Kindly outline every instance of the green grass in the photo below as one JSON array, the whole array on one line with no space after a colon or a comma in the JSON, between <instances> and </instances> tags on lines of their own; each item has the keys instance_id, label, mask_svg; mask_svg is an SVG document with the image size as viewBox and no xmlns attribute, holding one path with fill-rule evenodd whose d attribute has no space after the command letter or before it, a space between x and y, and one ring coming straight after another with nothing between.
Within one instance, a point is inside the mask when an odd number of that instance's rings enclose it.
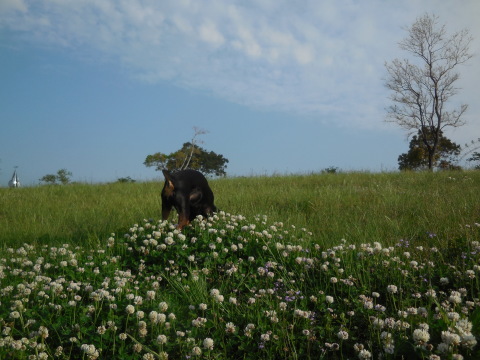
<instances>
[{"instance_id":1,"label":"green grass","mask_svg":"<svg viewBox=\"0 0 480 360\"><path fill-rule=\"evenodd\" d=\"M171 223L160 221L160 183L51 186L17 189L0 189L0 323L0 359L213 359L461 359L478 359L480 352L476 343L480 333L480 209L478 200L480 172L453 173L341 174L220 179L211 182L221 213L178 232Z\"/></svg>"},{"instance_id":2,"label":"green grass","mask_svg":"<svg viewBox=\"0 0 480 360\"><path fill-rule=\"evenodd\" d=\"M428 232L438 235L432 241L445 242L463 235L466 226L479 221L480 207L479 195L480 187L480 172L405 173L357 173L216 179L210 181L219 208L227 212L251 217L260 214L300 227L305 227L314 233L316 239L326 245L335 243L344 238L352 242L379 241L391 244L402 238L410 240L423 239ZM160 194L162 182L91 185L48 186L14 189L0 188L0 242L5 246L18 246L24 242L53 243L60 244L65 242L84 243L93 243L135 222L151 218L156 219L160 217Z\"/></svg>"}]
</instances>

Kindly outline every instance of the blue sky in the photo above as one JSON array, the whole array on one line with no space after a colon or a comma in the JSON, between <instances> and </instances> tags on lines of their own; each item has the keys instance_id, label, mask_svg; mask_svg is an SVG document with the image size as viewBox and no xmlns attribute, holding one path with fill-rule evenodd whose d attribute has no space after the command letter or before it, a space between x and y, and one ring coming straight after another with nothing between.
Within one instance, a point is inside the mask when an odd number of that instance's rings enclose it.
<instances>
[{"instance_id":1,"label":"blue sky","mask_svg":"<svg viewBox=\"0 0 480 360\"><path fill-rule=\"evenodd\" d=\"M202 138L204 148L224 155L230 161L226 172L232 176L318 172L332 165L346 171L396 171L398 155L409 150L405 131L384 122L389 93L384 86L385 62L404 55L396 45L406 36L405 28L426 12L435 12L450 33L467 27L474 38L470 48L476 56L460 70L460 92L455 101L469 104L465 127L445 132L454 141L461 144L480 137L479 101L480 61L478 56L480 47L479 0L341 1L286 1L92 0L72 1L50 0L2 0L0 6L0 186L6 186L16 165L23 185L35 185L42 176L65 168L72 172L74 181L107 182L128 176L137 180L161 179L161 174L143 165L146 156L156 152L171 153L192 137L194 125L208 131Z\"/></svg>"}]
</instances>

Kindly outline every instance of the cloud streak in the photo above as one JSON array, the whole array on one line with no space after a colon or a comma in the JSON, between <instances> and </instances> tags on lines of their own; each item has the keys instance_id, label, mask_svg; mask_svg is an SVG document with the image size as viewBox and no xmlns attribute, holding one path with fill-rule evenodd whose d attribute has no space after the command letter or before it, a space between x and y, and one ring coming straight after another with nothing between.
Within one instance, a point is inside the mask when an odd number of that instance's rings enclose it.
<instances>
[{"instance_id":1,"label":"cloud streak","mask_svg":"<svg viewBox=\"0 0 480 360\"><path fill-rule=\"evenodd\" d=\"M447 14L449 9L447 5L439 9L439 3L453 5L454 1L426 1L424 9L414 1L397 4L377 0L365 2L307 1L298 3L285 1L246 1L228 2L217 0L202 2L186 0L165 1L141 0L95 0L73 1L48 0L44 1L8 0L0 7L0 28L4 28L27 41L50 46L61 46L82 55L121 64L133 78L152 83L163 81L172 82L177 86L204 91L226 100L266 110L286 111L347 125L366 127L378 126L383 116L386 97L382 79L385 75L383 63L398 55L397 42L405 36L400 27L408 25L432 5ZM469 6L478 8L477 1L470 1ZM466 23L455 18L452 23ZM441 20L451 24L448 18Z\"/></svg>"}]
</instances>

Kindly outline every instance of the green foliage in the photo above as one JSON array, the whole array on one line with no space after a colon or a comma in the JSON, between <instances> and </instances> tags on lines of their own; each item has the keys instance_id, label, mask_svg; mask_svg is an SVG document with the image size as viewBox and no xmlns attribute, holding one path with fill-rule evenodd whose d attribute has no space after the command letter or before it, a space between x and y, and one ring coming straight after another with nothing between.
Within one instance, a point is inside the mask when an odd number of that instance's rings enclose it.
<instances>
[{"instance_id":1,"label":"green foliage","mask_svg":"<svg viewBox=\"0 0 480 360\"><path fill-rule=\"evenodd\" d=\"M143 164L148 167L155 167L158 172L163 169L174 170L182 169L187 166L188 168L198 170L205 174L211 174L217 176L226 176L226 170L228 160L221 155L211 151L209 152L201 147L200 147L189 142L183 144L181 149L167 155L160 152L147 156Z\"/></svg>"},{"instance_id":2,"label":"green foliage","mask_svg":"<svg viewBox=\"0 0 480 360\"><path fill-rule=\"evenodd\" d=\"M128 177L124 177L120 178L117 179L117 182L122 183L133 183L137 181L133 179L129 176Z\"/></svg>"},{"instance_id":3,"label":"green foliage","mask_svg":"<svg viewBox=\"0 0 480 360\"><path fill-rule=\"evenodd\" d=\"M398 159L399 166L399 170L421 170L428 169L429 163L429 151L428 149L433 147L435 140L431 132L426 128L418 131L418 134L413 136L410 142L408 152L400 155ZM459 168L455 164L455 159L460 155L461 147L444 136L442 131L440 131L438 137L438 142L436 151L433 157L433 166L443 170L455 170ZM427 142L428 146L424 143Z\"/></svg>"},{"instance_id":4,"label":"green foliage","mask_svg":"<svg viewBox=\"0 0 480 360\"><path fill-rule=\"evenodd\" d=\"M56 175L52 174L48 174L42 177L39 181L44 182L44 183L54 185L59 183L63 185L70 183L70 179L72 175L73 174L69 171L65 169L59 169Z\"/></svg>"},{"instance_id":5,"label":"green foliage","mask_svg":"<svg viewBox=\"0 0 480 360\"><path fill-rule=\"evenodd\" d=\"M331 174L336 174L339 169L337 168L339 167L331 166L329 167L328 167L322 170L322 173Z\"/></svg>"}]
</instances>

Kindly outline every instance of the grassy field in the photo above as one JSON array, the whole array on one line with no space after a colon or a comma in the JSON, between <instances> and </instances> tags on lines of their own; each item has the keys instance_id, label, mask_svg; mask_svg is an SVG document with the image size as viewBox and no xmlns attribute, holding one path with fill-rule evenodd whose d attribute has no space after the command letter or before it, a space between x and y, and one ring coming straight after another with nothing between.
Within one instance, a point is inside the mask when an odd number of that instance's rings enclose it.
<instances>
[{"instance_id":1,"label":"grassy field","mask_svg":"<svg viewBox=\"0 0 480 360\"><path fill-rule=\"evenodd\" d=\"M180 233L170 221L159 221L161 183L51 186L0 190L0 359L162 359L366 359L479 359L480 351L477 340L480 335L480 206L478 201L480 172L375 174L362 173L220 179L210 181L221 212L208 219L198 219Z\"/></svg>"},{"instance_id":2,"label":"grassy field","mask_svg":"<svg viewBox=\"0 0 480 360\"><path fill-rule=\"evenodd\" d=\"M216 197L217 207L226 212L251 217L259 214L299 227L305 227L312 231L316 240L326 245L333 244L344 238L355 243L367 241L380 241L391 244L401 239L424 241L427 234L435 234L435 238L428 238L429 244L448 241L463 236L466 226L480 221L480 172L433 173L383 173L379 174L357 173L216 179L210 182ZM148 183L121 183L98 185L47 186L14 189L0 188L0 242L2 247L19 246L24 242L45 244L80 243L95 243L112 232L118 232L143 219L158 219L160 215L160 193L163 183L152 182Z\"/></svg>"}]
</instances>

